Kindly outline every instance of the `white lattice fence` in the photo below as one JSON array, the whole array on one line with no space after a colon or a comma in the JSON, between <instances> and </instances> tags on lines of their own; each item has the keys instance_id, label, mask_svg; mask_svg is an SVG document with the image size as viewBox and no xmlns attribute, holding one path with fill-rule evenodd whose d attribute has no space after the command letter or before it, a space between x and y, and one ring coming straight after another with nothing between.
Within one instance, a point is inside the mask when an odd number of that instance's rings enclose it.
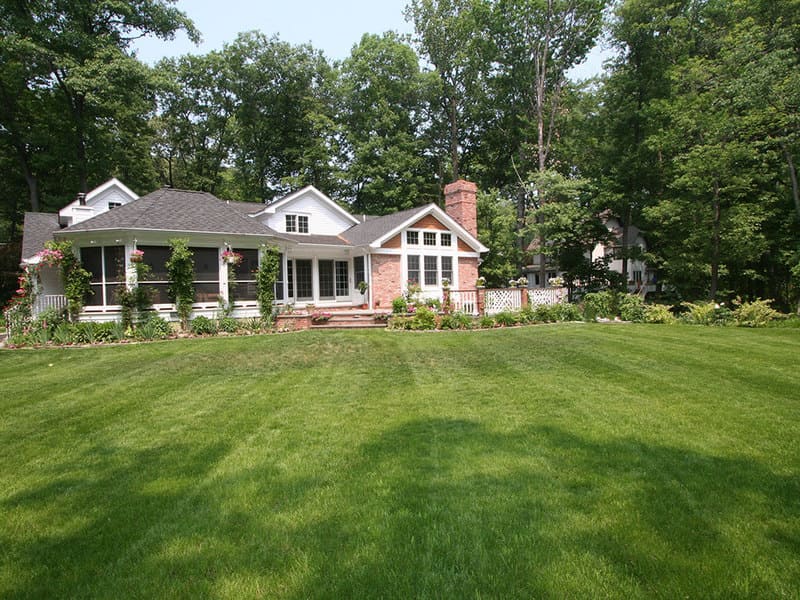
<instances>
[{"instance_id":1,"label":"white lattice fence","mask_svg":"<svg viewBox=\"0 0 800 600\"><path fill-rule=\"evenodd\" d=\"M478 311L477 290L451 290L450 292L451 311L456 312L460 312L471 315L477 315Z\"/></svg>"},{"instance_id":2,"label":"white lattice fence","mask_svg":"<svg viewBox=\"0 0 800 600\"><path fill-rule=\"evenodd\" d=\"M529 303L533 305L552 305L564 302L568 296L568 290L564 287L559 287L557 288L536 288L528 290L529 298Z\"/></svg>"},{"instance_id":3,"label":"white lattice fence","mask_svg":"<svg viewBox=\"0 0 800 600\"><path fill-rule=\"evenodd\" d=\"M506 311L516 311L521 309L522 301L522 294L525 290L514 288L507 289L487 289L485 293L485 300L484 313L491 315Z\"/></svg>"}]
</instances>

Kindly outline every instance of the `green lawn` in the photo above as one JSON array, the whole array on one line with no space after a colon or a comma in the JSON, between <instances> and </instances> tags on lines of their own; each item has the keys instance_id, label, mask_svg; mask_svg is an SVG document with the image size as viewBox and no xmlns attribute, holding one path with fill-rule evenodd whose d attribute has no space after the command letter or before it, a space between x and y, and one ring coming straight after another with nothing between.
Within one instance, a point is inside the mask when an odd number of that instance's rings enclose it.
<instances>
[{"instance_id":1,"label":"green lawn","mask_svg":"<svg viewBox=\"0 0 800 600\"><path fill-rule=\"evenodd\" d=\"M0 597L450 598L613 597L799 597L800 568L800 330L573 324L468 333L317 332L245 338L214 338L103 348L0 352Z\"/></svg>"}]
</instances>

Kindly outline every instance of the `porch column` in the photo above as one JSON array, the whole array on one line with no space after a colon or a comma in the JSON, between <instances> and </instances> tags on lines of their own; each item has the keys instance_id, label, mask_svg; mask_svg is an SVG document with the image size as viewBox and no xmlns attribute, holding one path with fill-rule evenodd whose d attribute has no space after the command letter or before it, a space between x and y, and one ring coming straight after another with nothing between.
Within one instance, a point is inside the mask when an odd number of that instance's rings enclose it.
<instances>
[{"instance_id":1,"label":"porch column","mask_svg":"<svg viewBox=\"0 0 800 600\"><path fill-rule=\"evenodd\" d=\"M218 248L219 289L219 293L226 304L229 302L229 290L228 286L229 282L228 275L228 266L224 261L222 257L223 252L228 248L224 245Z\"/></svg>"}]
</instances>

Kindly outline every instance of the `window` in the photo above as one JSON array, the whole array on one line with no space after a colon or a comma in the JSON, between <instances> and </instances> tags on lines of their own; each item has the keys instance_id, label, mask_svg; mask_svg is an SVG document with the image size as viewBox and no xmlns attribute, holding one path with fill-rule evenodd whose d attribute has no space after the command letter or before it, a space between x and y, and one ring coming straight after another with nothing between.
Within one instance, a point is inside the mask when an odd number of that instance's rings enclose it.
<instances>
[{"instance_id":1,"label":"window","mask_svg":"<svg viewBox=\"0 0 800 600\"><path fill-rule=\"evenodd\" d=\"M452 238L450 233L441 233L440 236L440 242L441 246L446 247L450 247L452 244Z\"/></svg>"},{"instance_id":2,"label":"window","mask_svg":"<svg viewBox=\"0 0 800 600\"><path fill-rule=\"evenodd\" d=\"M95 247L81 248L80 253L83 267L92 274L91 281L91 294L84 300L87 306L117 305L116 289L125 279L125 246L107 246L105 247Z\"/></svg>"},{"instance_id":3,"label":"window","mask_svg":"<svg viewBox=\"0 0 800 600\"><path fill-rule=\"evenodd\" d=\"M356 286L362 281L366 282L365 257L361 256L353 258L354 270L354 282Z\"/></svg>"},{"instance_id":4,"label":"window","mask_svg":"<svg viewBox=\"0 0 800 600\"><path fill-rule=\"evenodd\" d=\"M292 233L297 232L297 215L286 215L285 219L286 233Z\"/></svg>"},{"instance_id":5,"label":"window","mask_svg":"<svg viewBox=\"0 0 800 600\"><path fill-rule=\"evenodd\" d=\"M319 296L321 300L334 300L334 260L318 260L318 267L319 289Z\"/></svg>"},{"instance_id":6,"label":"window","mask_svg":"<svg viewBox=\"0 0 800 600\"><path fill-rule=\"evenodd\" d=\"M122 203L120 202L108 202L108 208L109 210L123 206L122 205Z\"/></svg>"},{"instance_id":7,"label":"window","mask_svg":"<svg viewBox=\"0 0 800 600\"><path fill-rule=\"evenodd\" d=\"M450 280L451 285L453 282L452 256L441 256L441 278Z\"/></svg>"},{"instance_id":8,"label":"window","mask_svg":"<svg viewBox=\"0 0 800 600\"><path fill-rule=\"evenodd\" d=\"M294 277L293 273L294 269L293 261L288 259L287 264L287 277L288 299L294 299Z\"/></svg>"},{"instance_id":9,"label":"window","mask_svg":"<svg viewBox=\"0 0 800 600\"><path fill-rule=\"evenodd\" d=\"M309 217L302 215L298 215L297 219L298 221L298 232L304 234L309 234Z\"/></svg>"},{"instance_id":10,"label":"window","mask_svg":"<svg viewBox=\"0 0 800 600\"><path fill-rule=\"evenodd\" d=\"M242 255L243 259L239 264L234 266L233 271L236 279L235 286L229 286L229 301L249 301L256 300L257 296L257 288L255 278L255 274L258 268L258 250L252 249L234 249L234 251Z\"/></svg>"},{"instance_id":11,"label":"window","mask_svg":"<svg viewBox=\"0 0 800 600\"><path fill-rule=\"evenodd\" d=\"M406 241L407 245L419 245L419 232L415 231L406 231Z\"/></svg>"},{"instance_id":12,"label":"window","mask_svg":"<svg viewBox=\"0 0 800 600\"><path fill-rule=\"evenodd\" d=\"M436 256L424 256L424 284L427 286L436 286L438 283L438 260Z\"/></svg>"},{"instance_id":13,"label":"window","mask_svg":"<svg viewBox=\"0 0 800 600\"><path fill-rule=\"evenodd\" d=\"M436 232L427 232L427 231L423 233L423 244L426 246L436 246L436 240L437 236Z\"/></svg>"},{"instance_id":14,"label":"window","mask_svg":"<svg viewBox=\"0 0 800 600\"><path fill-rule=\"evenodd\" d=\"M194 301L198 303L217 303L220 291L219 277L220 265L219 251L218 248L204 248L196 247L188 249L193 253L193 259L195 268L193 286L194 284Z\"/></svg>"},{"instance_id":15,"label":"window","mask_svg":"<svg viewBox=\"0 0 800 600\"><path fill-rule=\"evenodd\" d=\"M305 301L309 301L313 299L313 285L312 280L313 276L312 269L312 262L309 258L302 260L295 260L294 263L296 295L298 300Z\"/></svg>"},{"instance_id":16,"label":"window","mask_svg":"<svg viewBox=\"0 0 800 600\"><path fill-rule=\"evenodd\" d=\"M349 293L349 270L348 262L344 261L336 261L335 268L335 278L336 296L347 296Z\"/></svg>"},{"instance_id":17,"label":"window","mask_svg":"<svg viewBox=\"0 0 800 600\"><path fill-rule=\"evenodd\" d=\"M409 284L419 284L420 280L420 256L408 256L407 280Z\"/></svg>"},{"instance_id":18,"label":"window","mask_svg":"<svg viewBox=\"0 0 800 600\"><path fill-rule=\"evenodd\" d=\"M309 234L309 217L306 215L285 214L286 233L294 233Z\"/></svg>"},{"instance_id":19,"label":"window","mask_svg":"<svg viewBox=\"0 0 800 600\"><path fill-rule=\"evenodd\" d=\"M278 301L284 301L284 283L285 279L284 274L284 257L282 253L278 256L279 261L278 264L278 271L276 280L275 285L275 299Z\"/></svg>"},{"instance_id":20,"label":"window","mask_svg":"<svg viewBox=\"0 0 800 600\"><path fill-rule=\"evenodd\" d=\"M633 277L633 281L637 283L641 283L642 281L642 271L640 270L636 270L632 272Z\"/></svg>"}]
</instances>

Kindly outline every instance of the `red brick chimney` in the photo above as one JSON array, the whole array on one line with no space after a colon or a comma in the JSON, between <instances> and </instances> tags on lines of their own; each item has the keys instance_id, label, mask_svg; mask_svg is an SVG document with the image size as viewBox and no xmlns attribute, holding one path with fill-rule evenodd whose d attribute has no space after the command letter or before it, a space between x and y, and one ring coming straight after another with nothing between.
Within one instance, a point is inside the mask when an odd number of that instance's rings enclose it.
<instances>
[{"instance_id":1,"label":"red brick chimney","mask_svg":"<svg viewBox=\"0 0 800 600\"><path fill-rule=\"evenodd\" d=\"M447 185L444 190L445 198L445 212L456 221L473 236L477 238L477 187L475 183L462 180L458 180Z\"/></svg>"}]
</instances>

